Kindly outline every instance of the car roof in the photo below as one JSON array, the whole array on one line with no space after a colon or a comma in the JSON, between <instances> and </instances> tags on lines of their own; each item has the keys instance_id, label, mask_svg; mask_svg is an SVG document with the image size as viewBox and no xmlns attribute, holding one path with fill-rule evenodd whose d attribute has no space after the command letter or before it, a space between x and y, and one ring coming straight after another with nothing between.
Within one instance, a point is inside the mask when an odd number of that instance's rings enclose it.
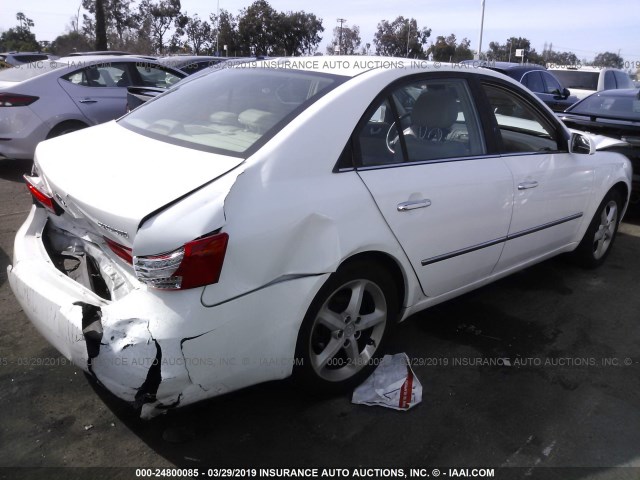
<instances>
[{"instance_id":1,"label":"car roof","mask_svg":"<svg viewBox=\"0 0 640 480\"><path fill-rule=\"evenodd\" d=\"M523 64L512 62L494 62L492 63L487 63L487 65L481 65L489 68L502 70L509 71L520 71L525 72L535 70L548 70L544 66L536 64L531 64L529 63Z\"/></svg>"},{"instance_id":2,"label":"car roof","mask_svg":"<svg viewBox=\"0 0 640 480\"><path fill-rule=\"evenodd\" d=\"M324 56L302 57L286 57L247 61L237 60L239 68L246 68L246 64L250 63L257 68L288 69L334 74L349 77L353 77L370 72L374 74L383 72L390 69L398 69L413 73L420 73L425 72L478 70L477 65L454 63L448 63L418 59L411 59L398 57L366 56L352 55L354 56ZM514 83L519 83L501 73L482 68L480 72L485 75L497 77L503 79L507 78ZM233 66L233 60L226 63Z\"/></svg>"},{"instance_id":3,"label":"car roof","mask_svg":"<svg viewBox=\"0 0 640 480\"><path fill-rule=\"evenodd\" d=\"M616 68L609 67L605 67L589 66L580 64L576 65L567 65L561 66L550 64L547 65L550 70L567 71L584 71L592 73L593 72L598 72L608 70L615 70L623 72L624 71Z\"/></svg>"},{"instance_id":4,"label":"car roof","mask_svg":"<svg viewBox=\"0 0 640 480\"><path fill-rule=\"evenodd\" d=\"M72 52L67 55L68 57L77 56L108 55L114 56L115 55L121 56L122 55L133 55L129 52L119 51L112 51L107 50L103 51L96 51L76 52Z\"/></svg>"},{"instance_id":5,"label":"car roof","mask_svg":"<svg viewBox=\"0 0 640 480\"><path fill-rule=\"evenodd\" d=\"M90 63L94 62L97 63L106 63L110 61L125 61L128 59L138 60L142 59L147 62L154 63L158 63L157 60L148 57L135 55L104 55L99 54L95 55L82 55L62 57L54 61L61 62L77 65L83 62Z\"/></svg>"},{"instance_id":6,"label":"car roof","mask_svg":"<svg viewBox=\"0 0 640 480\"><path fill-rule=\"evenodd\" d=\"M638 99L640 100L640 90L637 88L632 88L630 89L617 89L605 90L596 92L591 96L612 97L639 97Z\"/></svg>"}]
</instances>

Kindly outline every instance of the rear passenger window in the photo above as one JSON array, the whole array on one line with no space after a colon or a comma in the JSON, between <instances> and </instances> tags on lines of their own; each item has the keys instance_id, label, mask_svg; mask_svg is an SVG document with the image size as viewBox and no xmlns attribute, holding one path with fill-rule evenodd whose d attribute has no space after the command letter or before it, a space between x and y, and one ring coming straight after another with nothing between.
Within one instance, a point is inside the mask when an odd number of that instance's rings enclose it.
<instances>
[{"instance_id":1,"label":"rear passenger window","mask_svg":"<svg viewBox=\"0 0 640 480\"><path fill-rule=\"evenodd\" d=\"M161 88L167 88L176 83L181 79L181 78L168 71L163 69L157 65L149 64L136 63L136 69L142 81L142 85Z\"/></svg>"},{"instance_id":2,"label":"rear passenger window","mask_svg":"<svg viewBox=\"0 0 640 480\"><path fill-rule=\"evenodd\" d=\"M499 128L502 144L501 153L523 153L549 151L558 151L558 146L555 129L524 99L512 92L500 87L486 84L482 86L486 93Z\"/></svg>"},{"instance_id":3,"label":"rear passenger window","mask_svg":"<svg viewBox=\"0 0 640 480\"><path fill-rule=\"evenodd\" d=\"M605 72L604 81L604 89L607 90L612 89L616 89L616 85L614 76L613 71L610 71L610 70Z\"/></svg>"},{"instance_id":4,"label":"rear passenger window","mask_svg":"<svg viewBox=\"0 0 640 480\"><path fill-rule=\"evenodd\" d=\"M527 72L524 77L522 83L533 92L544 93L545 90L542 79L538 71Z\"/></svg>"},{"instance_id":5,"label":"rear passenger window","mask_svg":"<svg viewBox=\"0 0 640 480\"><path fill-rule=\"evenodd\" d=\"M631 81L630 77L623 72L619 71L613 71L617 86L618 89L622 89L633 88L633 85Z\"/></svg>"},{"instance_id":6,"label":"rear passenger window","mask_svg":"<svg viewBox=\"0 0 640 480\"><path fill-rule=\"evenodd\" d=\"M404 162L417 162L480 155L486 152L481 136L477 117L466 82L459 79L447 79L415 82L396 88L386 97L370 108L366 121L358 135L358 141L362 166L373 166Z\"/></svg>"},{"instance_id":7,"label":"rear passenger window","mask_svg":"<svg viewBox=\"0 0 640 480\"><path fill-rule=\"evenodd\" d=\"M103 64L96 64L68 74L62 77L65 80L77 85L89 87L120 87L128 85L127 63L105 63Z\"/></svg>"}]
</instances>

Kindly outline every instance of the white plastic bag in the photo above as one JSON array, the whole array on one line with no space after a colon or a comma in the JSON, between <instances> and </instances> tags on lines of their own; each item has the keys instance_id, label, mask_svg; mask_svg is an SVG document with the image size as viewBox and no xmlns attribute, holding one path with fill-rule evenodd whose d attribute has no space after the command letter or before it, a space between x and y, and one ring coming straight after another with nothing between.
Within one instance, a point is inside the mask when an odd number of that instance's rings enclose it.
<instances>
[{"instance_id":1,"label":"white plastic bag","mask_svg":"<svg viewBox=\"0 0 640 480\"><path fill-rule=\"evenodd\" d=\"M368 379L355 389L352 399L352 404L377 405L403 411L411 408L422 401L422 387L410 366L408 356L404 353L392 355L385 355L380 364Z\"/></svg>"}]
</instances>

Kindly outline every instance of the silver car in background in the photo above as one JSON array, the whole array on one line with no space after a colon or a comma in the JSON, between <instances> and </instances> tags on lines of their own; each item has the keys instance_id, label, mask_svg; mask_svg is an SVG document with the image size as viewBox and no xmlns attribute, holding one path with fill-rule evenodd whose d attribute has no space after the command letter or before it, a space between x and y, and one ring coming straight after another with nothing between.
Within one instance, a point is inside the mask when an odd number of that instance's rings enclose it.
<instances>
[{"instance_id":1,"label":"silver car in background","mask_svg":"<svg viewBox=\"0 0 640 480\"><path fill-rule=\"evenodd\" d=\"M0 71L0 158L31 159L39 142L69 132L115 119L126 113L127 86L135 85L168 88L186 76L182 71L161 65L154 61L136 56L100 56L67 57L55 60L41 60Z\"/></svg>"}]
</instances>

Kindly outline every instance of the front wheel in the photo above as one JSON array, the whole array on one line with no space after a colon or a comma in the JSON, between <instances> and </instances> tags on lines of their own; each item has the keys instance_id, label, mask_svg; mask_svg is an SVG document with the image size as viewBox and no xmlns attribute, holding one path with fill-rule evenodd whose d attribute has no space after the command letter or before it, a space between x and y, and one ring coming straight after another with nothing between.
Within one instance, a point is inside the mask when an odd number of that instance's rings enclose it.
<instances>
[{"instance_id":1,"label":"front wheel","mask_svg":"<svg viewBox=\"0 0 640 480\"><path fill-rule=\"evenodd\" d=\"M302 324L297 343L296 356L301 362L294 372L294 376L308 387L316 390L339 391L354 387L366 379L375 367L382 354L383 347L392 325L397 320L398 306L396 290L385 271L364 263L354 263L342 268L332 275L313 300Z\"/></svg>"},{"instance_id":2,"label":"front wheel","mask_svg":"<svg viewBox=\"0 0 640 480\"><path fill-rule=\"evenodd\" d=\"M574 253L574 257L581 266L588 268L595 268L602 264L611 250L615 239L620 219L622 204L621 198L618 192L612 190L605 197L599 206L581 242Z\"/></svg>"}]
</instances>

